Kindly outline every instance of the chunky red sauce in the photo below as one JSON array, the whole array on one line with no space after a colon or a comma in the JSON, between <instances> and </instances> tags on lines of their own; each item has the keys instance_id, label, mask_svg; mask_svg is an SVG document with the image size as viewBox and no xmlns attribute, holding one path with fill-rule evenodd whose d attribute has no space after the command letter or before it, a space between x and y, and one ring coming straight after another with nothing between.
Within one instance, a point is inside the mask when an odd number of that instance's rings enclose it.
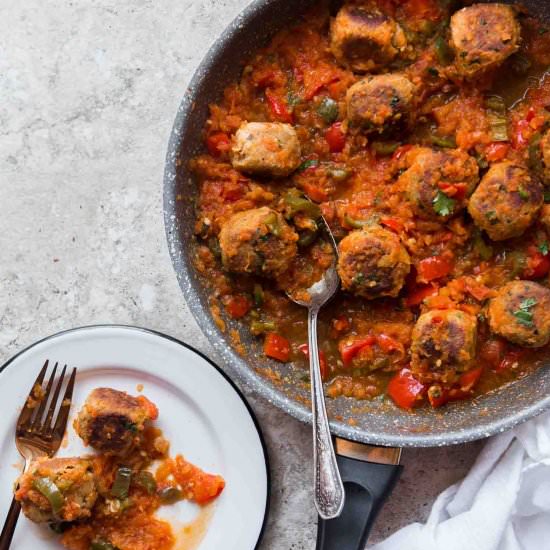
<instances>
[{"instance_id":1,"label":"chunky red sauce","mask_svg":"<svg viewBox=\"0 0 550 550\"><path fill-rule=\"evenodd\" d=\"M309 282L330 263L325 246L308 227L308 215L289 216L293 199L301 194L316 203L339 241L371 224L396 234L410 258L410 271L397 295L369 299L344 290L321 312L319 332L322 369L328 395L369 399L387 392L400 407L409 408L428 402L433 406L486 393L537 368L548 348L517 345L491 328L488 321L488 306L504 284L513 280L535 281L547 289L550 266L547 206L538 204L536 217L519 236L498 240L473 221L466 208L472 191L461 179L462 164L448 169L432 202L436 217L420 217L400 175L409 169L420 146L442 152L457 150L475 159L476 185L492 167L507 161L524 166L533 180L544 182L544 163L539 142L550 121L550 78L543 75L550 61L550 33L545 25L521 11L514 15L522 30L517 51L481 74L466 78L455 67L468 56L452 51L448 18L461 6L437 0L379 0L366 8L399 23L408 43L406 53L374 70L376 74L400 73L414 85L414 121L408 129L389 134L360 131L348 121L346 99L348 88L369 75L344 66L333 56L329 14L321 11L310 12L293 27L281 32L245 66L240 81L228 87L220 103L212 105L204 133L207 152L190 163L200 185L196 226L195 265L212 292L212 308L223 327L220 311L247 325L262 340L266 357L307 366L307 312L287 299L284 290ZM283 272L271 277L232 273L221 264L219 231L235 213L267 206L283 214L299 235L298 253ZM452 310L465 313L476 325L475 348L466 367L450 375L440 360L430 371L410 370L413 327L423 313ZM246 122L281 122L294 126L301 148L300 166L285 177L258 177L233 168L231 152L237 130ZM526 328L533 322L531 302L525 300L512 312ZM460 202L466 206L458 215L446 215ZM550 193L544 190L545 201L550 201ZM524 189L515 190L522 199Z\"/></svg>"}]
</instances>

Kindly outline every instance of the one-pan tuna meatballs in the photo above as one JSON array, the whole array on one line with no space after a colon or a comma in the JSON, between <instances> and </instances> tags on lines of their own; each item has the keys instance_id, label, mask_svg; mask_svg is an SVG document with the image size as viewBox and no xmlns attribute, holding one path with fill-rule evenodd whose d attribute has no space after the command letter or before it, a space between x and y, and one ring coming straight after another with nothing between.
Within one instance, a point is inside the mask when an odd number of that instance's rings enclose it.
<instances>
[{"instance_id":1,"label":"one-pan tuna meatballs","mask_svg":"<svg viewBox=\"0 0 550 550\"><path fill-rule=\"evenodd\" d=\"M449 310L433 310L423 314L419 317L413 329L411 349L411 370L421 378L428 380L436 379L446 383L452 383L455 379L456 374L471 369L476 356L477 326L477 318L460 310L447 309Z\"/></svg>"},{"instance_id":2,"label":"one-pan tuna meatballs","mask_svg":"<svg viewBox=\"0 0 550 550\"><path fill-rule=\"evenodd\" d=\"M94 478L92 462L83 458L43 458L32 461L27 472L21 475L16 486L15 497L21 504L23 512L27 518L36 523L51 522L69 522L89 517L98 495Z\"/></svg>"},{"instance_id":3,"label":"one-pan tuna meatballs","mask_svg":"<svg viewBox=\"0 0 550 550\"><path fill-rule=\"evenodd\" d=\"M298 235L288 224L280 213L267 207L262 207L255 209L239 212L230 217L223 225L219 237L223 265L226 270L233 272L261 275L267 277L276 277L288 269L290 263L297 253L297 245Z\"/></svg>"},{"instance_id":4,"label":"one-pan tuna meatballs","mask_svg":"<svg viewBox=\"0 0 550 550\"><path fill-rule=\"evenodd\" d=\"M488 236L495 241L499 241L520 236L533 222L537 216L543 203L543 193L541 184L531 176L525 167L509 161L505 161L491 166L470 198L468 210L476 225L487 232Z\"/></svg>"},{"instance_id":5,"label":"one-pan tuna meatballs","mask_svg":"<svg viewBox=\"0 0 550 550\"><path fill-rule=\"evenodd\" d=\"M377 69L395 59L407 46L406 38L402 29L395 20L382 13L375 7L348 4L340 9L331 26L331 49L337 61L342 65L358 72L365 72Z\"/></svg>"},{"instance_id":6,"label":"one-pan tuna meatballs","mask_svg":"<svg viewBox=\"0 0 550 550\"><path fill-rule=\"evenodd\" d=\"M85 444L105 454L112 455L124 455L130 452L139 441L147 421L156 419L158 412L157 407L144 396L134 397L124 392L108 388L96 388L88 396L74 423L74 428Z\"/></svg>"},{"instance_id":7,"label":"one-pan tuna meatballs","mask_svg":"<svg viewBox=\"0 0 550 550\"><path fill-rule=\"evenodd\" d=\"M359 230L353 231L340 241L339 247L338 271L344 289L354 294L370 299L388 296L394 297L398 295L410 270L410 259L408 254L397 235L379 226L374 226Z\"/></svg>"},{"instance_id":8,"label":"one-pan tuna meatballs","mask_svg":"<svg viewBox=\"0 0 550 550\"><path fill-rule=\"evenodd\" d=\"M417 148L410 151L404 158L407 168L401 175L398 181L418 215L423 218L444 221L455 215L465 208L467 201L479 179L479 169L476 160L461 150L452 150L438 151L428 148Z\"/></svg>"},{"instance_id":9,"label":"one-pan tuna meatballs","mask_svg":"<svg viewBox=\"0 0 550 550\"><path fill-rule=\"evenodd\" d=\"M456 57L455 63L459 72L465 76L469 77L499 65L519 48L520 34L521 30L513 8L504 4L490 3L488 4L476 4L462 9L453 14L450 21L451 37L451 44L454 49Z\"/></svg>"},{"instance_id":10,"label":"one-pan tuna meatballs","mask_svg":"<svg viewBox=\"0 0 550 550\"><path fill-rule=\"evenodd\" d=\"M295 129L290 124L257 122L243 123L236 133L232 149L232 165L236 169L250 174L272 176L286 176L293 172L299 165L301 160L301 147Z\"/></svg>"},{"instance_id":11,"label":"one-pan tuna meatballs","mask_svg":"<svg viewBox=\"0 0 550 550\"><path fill-rule=\"evenodd\" d=\"M550 339L550 289L531 281L512 281L499 289L498 294L489 302L488 315L490 329L495 333L514 343L527 347L540 347L546 345Z\"/></svg>"},{"instance_id":12,"label":"one-pan tuna meatballs","mask_svg":"<svg viewBox=\"0 0 550 550\"><path fill-rule=\"evenodd\" d=\"M366 132L389 133L393 131L402 131L408 127L411 119L412 105L415 87L408 78L400 74L385 74L366 77L349 88L346 95L347 109L347 117L351 126L357 126Z\"/></svg>"}]
</instances>

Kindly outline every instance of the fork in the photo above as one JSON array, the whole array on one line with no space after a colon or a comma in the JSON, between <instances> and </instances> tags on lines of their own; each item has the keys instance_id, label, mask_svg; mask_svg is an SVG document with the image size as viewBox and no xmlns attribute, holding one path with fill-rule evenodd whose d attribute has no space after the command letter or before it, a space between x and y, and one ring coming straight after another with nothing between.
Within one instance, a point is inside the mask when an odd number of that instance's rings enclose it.
<instances>
[{"instance_id":1,"label":"fork","mask_svg":"<svg viewBox=\"0 0 550 550\"><path fill-rule=\"evenodd\" d=\"M56 418L54 419L63 382L67 369L67 364L63 368L54 390L54 384L58 363L56 363L45 388L42 387L49 364L47 359L31 389L16 424L16 446L24 461L23 473L26 472L32 459L43 457L52 457L58 450L63 439L68 419L77 369L73 369L65 390ZM9 550L21 508L20 503L13 498L0 538L0 550ZM37 397L40 397L40 405L36 405Z\"/></svg>"}]
</instances>

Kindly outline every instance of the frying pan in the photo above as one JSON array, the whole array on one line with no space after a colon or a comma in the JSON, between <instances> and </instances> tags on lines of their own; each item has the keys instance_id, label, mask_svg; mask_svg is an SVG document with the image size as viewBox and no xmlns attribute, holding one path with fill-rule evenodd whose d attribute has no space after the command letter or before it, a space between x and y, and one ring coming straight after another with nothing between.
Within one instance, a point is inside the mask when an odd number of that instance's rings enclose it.
<instances>
[{"instance_id":1,"label":"frying pan","mask_svg":"<svg viewBox=\"0 0 550 550\"><path fill-rule=\"evenodd\" d=\"M207 288L193 267L192 252L197 184L187 167L190 159L203 151L202 130L208 115L208 105L221 99L225 87L239 78L243 66L258 48L265 46L276 32L294 23L300 15L316 4L316 0L255 0L235 19L213 45L195 73L178 110L168 147L164 179L164 216L169 249L178 280L190 310L221 359L221 363L233 379L301 421L310 422L309 390L302 380L303 370L291 365L275 363L264 357L257 340L242 326L226 318L227 330L223 333L216 325L210 312ZM385 400L360 402L344 397L327 400L327 407L339 457L340 468L346 487L346 506L340 519L320 523L317 548L346 549L362 548L373 520L385 497L393 486L400 472L398 447L431 447L457 444L487 437L506 430L550 408L550 369L544 366L531 375L472 401L455 402L439 410L424 408L411 413L400 409ZM549 20L550 1L527 0L522 3L536 16ZM246 350L244 357L236 352L231 343L229 329L237 330Z\"/></svg>"}]
</instances>

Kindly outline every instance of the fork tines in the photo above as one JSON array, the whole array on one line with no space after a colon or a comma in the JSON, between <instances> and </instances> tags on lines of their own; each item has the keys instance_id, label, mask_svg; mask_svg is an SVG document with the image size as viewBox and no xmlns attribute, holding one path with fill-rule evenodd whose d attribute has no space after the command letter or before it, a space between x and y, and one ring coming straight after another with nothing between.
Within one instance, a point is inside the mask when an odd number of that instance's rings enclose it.
<instances>
[{"instance_id":1,"label":"fork tines","mask_svg":"<svg viewBox=\"0 0 550 550\"><path fill-rule=\"evenodd\" d=\"M77 369L73 368L71 375L67 383L60 405L58 409L59 398L67 370L67 366L65 364L55 385L55 380L58 367L57 361L45 386L43 384L50 363L47 359L31 389L17 423L17 433L32 433L62 437L65 429L68 418ZM58 408L57 416L54 422L54 415Z\"/></svg>"}]
</instances>

